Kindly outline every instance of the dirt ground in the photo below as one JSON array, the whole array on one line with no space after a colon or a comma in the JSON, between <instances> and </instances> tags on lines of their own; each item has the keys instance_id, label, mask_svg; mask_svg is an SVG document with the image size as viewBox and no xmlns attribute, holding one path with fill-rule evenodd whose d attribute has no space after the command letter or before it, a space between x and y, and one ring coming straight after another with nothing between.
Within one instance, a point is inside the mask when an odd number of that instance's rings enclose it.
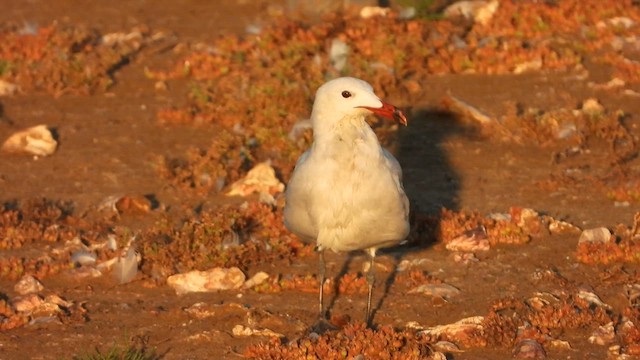
<instances>
[{"instance_id":1,"label":"dirt ground","mask_svg":"<svg viewBox=\"0 0 640 360\"><path fill-rule=\"evenodd\" d=\"M486 321L482 332L475 328L462 331L473 335L424 336L431 350L445 352L448 359L491 359L518 358L583 359L632 358L639 355L640 242L633 232L634 216L640 209L640 161L636 154L640 131L639 85L627 80L626 91L599 86L613 79L615 68L585 60L582 67L521 73L427 74L410 96L390 92L387 100L407 109L409 127L391 130L385 141L403 166L405 186L416 217L412 243L383 251L378 258L373 324L376 332L388 326L399 332L432 327L475 316L495 317L501 331L508 327L513 335L492 334ZM34 199L66 202L76 223L60 223L72 230L88 222L98 238L123 230L142 233L163 222L201 222L200 216L223 205L238 206L244 199L226 197L209 188L185 190L161 170L164 159L184 158L191 149L207 149L222 132L218 124L164 124L157 118L162 109L188 107L193 86L184 78L164 80L149 75L149 69L170 69L183 54L170 50L181 44L209 43L223 36L244 35L248 25L266 27L288 6L282 2L228 0L175 2L169 1L54 2L35 0L2 4L0 23L39 28L55 23L95 29L100 35L140 28L164 35L160 44L143 47L111 70L113 84L104 91L54 94L34 88L0 98L0 140L24 128L44 123L54 130L60 145L52 157L0 154L0 195L6 227L9 212ZM316 319L317 293L302 286L277 291L237 290L179 295L164 282L166 275L193 270L186 266L160 270L144 268L148 252L142 251L142 270L133 281L120 285L110 276L82 277L68 264L46 276L38 276L44 286L43 295L54 294L74 304L60 320L41 320L28 315L23 325L0 330L0 359L65 359L118 345L143 347L163 359L230 359L253 356L273 359L256 349L284 347L310 339L310 329ZM446 97L464 100L494 119L525 116L529 108L542 113L565 109L580 111L585 99L596 98L609 117L619 110L625 114L617 125L627 136L610 140L607 130L598 130L578 142L545 139L536 129L518 134L482 125L444 101ZM515 218L521 209L533 209L540 224L563 221L580 228L565 232L535 231L526 241L491 243L490 250L448 251L447 241L475 228L472 221L494 224L489 219L509 214ZM240 266L247 276L262 271L277 279L304 279L317 273L317 256L307 249L298 255L256 260ZM632 252L611 261L591 261L577 250L580 230L606 227ZM330 312L333 323L362 321L367 295L356 289L329 293ZM328 277L355 275L361 281L364 254L328 254ZM2 246L0 259L39 259L66 243L34 241L20 247ZM0 278L1 317L6 325L18 296L14 288L18 279L5 271ZM458 295L434 296L407 292L425 277L458 288ZM543 308L560 317L584 316L574 322L543 326L531 315L537 301L548 304ZM150 203L140 212L119 209L115 216L103 214L104 203L125 197ZM449 209L461 228L442 242L430 223L449 219L440 209ZM237 325L284 334L283 340L272 340L267 336L238 336L231 330ZM589 338L611 321L616 330L600 344ZM545 350L525 352L521 340L532 340ZM597 295L602 303L584 301L584 293ZM628 57L637 63L640 48L634 48ZM572 308L567 315L554 301ZM627 146L633 148L620 156L618 149ZM453 350L441 341L455 344ZM618 196L620 187L628 191Z\"/></svg>"}]
</instances>

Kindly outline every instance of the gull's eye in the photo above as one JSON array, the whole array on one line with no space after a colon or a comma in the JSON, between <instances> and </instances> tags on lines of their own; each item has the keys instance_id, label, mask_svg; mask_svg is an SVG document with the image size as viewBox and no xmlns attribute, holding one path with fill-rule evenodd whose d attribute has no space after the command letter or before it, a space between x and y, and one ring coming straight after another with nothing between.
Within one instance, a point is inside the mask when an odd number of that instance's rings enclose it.
<instances>
[{"instance_id":1,"label":"gull's eye","mask_svg":"<svg viewBox=\"0 0 640 360\"><path fill-rule=\"evenodd\" d=\"M344 98L348 98L352 96L351 92L345 90L345 91L342 92L342 97Z\"/></svg>"}]
</instances>

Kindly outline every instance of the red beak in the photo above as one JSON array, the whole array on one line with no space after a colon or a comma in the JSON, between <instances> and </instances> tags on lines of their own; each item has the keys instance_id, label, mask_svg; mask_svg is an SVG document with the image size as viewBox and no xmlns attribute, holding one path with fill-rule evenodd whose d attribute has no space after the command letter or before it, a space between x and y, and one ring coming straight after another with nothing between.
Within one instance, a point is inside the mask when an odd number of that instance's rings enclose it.
<instances>
[{"instance_id":1,"label":"red beak","mask_svg":"<svg viewBox=\"0 0 640 360\"><path fill-rule=\"evenodd\" d=\"M407 126L407 120L405 116L402 111L394 106L384 102L382 102L382 107L378 108L367 107L362 105L361 108L364 108L376 114L386 118L394 120L403 125Z\"/></svg>"}]
</instances>

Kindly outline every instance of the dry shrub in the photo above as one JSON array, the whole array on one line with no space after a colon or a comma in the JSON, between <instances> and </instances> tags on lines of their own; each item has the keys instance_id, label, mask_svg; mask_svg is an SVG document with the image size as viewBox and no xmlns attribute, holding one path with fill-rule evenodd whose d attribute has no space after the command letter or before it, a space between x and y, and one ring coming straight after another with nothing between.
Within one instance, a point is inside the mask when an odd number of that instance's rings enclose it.
<instances>
[{"instance_id":1,"label":"dry shrub","mask_svg":"<svg viewBox=\"0 0 640 360\"><path fill-rule=\"evenodd\" d=\"M174 225L164 221L145 231L140 236L139 246L144 258L143 272L154 275L161 267L163 276L182 271L195 270L204 270L214 267L227 267L236 266L245 269L252 265L283 259L288 259L303 251L304 245L289 235L283 225L281 209L257 202L250 202L240 206L227 205L214 210L204 212L196 218L190 218L180 225Z\"/></svg>"},{"instance_id":2,"label":"dry shrub","mask_svg":"<svg viewBox=\"0 0 640 360\"><path fill-rule=\"evenodd\" d=\"M145 32L140 32L140 38L132 38L127 41L120 41L113 43L106 43L98 32L80 28L53 23L32 31L5 25L0 31L0 78L19 86L22 91L42 91L58 96L65 94L89 94L95 91L105 90L113 83L112 74L140 49L140 42Z\"/></svg>"},{"instance_id":3,"label":"dry shrub","mask_svg":"<svg viewBox=\"0 0 640 360\"><path fill-rule=\"evenodd\" d=\"M430 359L433 352L424 339L412 333L405 331L397 331L387 325L376 330L367 328L362 324L351 324L340 330L323 334L316 339L304 338L287 343L275 338L271 342L248 346L243 353L245 357L255 359L337 359L354 358L361 354L364 358L381 359Z\"/></svg>"}]
</instances>

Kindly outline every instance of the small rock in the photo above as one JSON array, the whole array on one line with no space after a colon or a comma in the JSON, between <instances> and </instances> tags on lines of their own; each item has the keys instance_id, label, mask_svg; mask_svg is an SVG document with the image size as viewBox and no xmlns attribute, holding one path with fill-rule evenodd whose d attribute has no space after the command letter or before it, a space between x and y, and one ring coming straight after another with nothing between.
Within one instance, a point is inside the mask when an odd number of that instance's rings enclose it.
<instances>
[{"instance_id":1,"label":"small rock","mask_svg":"<svg viewBox=\"0 0 640 360\"><path fill-rule=\"evenodd\" d=\"M16 85L0 79L0 96L6 96L13 95L17 92L18 88L18 86Z\"/></svg>"},{"instance_id":2,"label":"small rock","mask_svg":"<svg viewBox=\"0 0 640 360\"><path fill-rule=\"evenodd\" d=\"M626 29L630 28L635 25L635 21L628 17L614 17L607 20L607 23L614 27L619 28L624 28Z\"/></svg>"},{"instance_id":3,"label":"small rock","mask_svg":"<svg viewBox=\"0 0 640 360\"><path fill-rule=\"evenodd\" d=\"M462 100L448 94L442 101L444 107L452 112L457 113L476 121L481 124L485 125L489 124L494 123L494 119L489 116L478 109Z\"/></svg>"},{"instance_id":4,"label":"small rock","mask_svg":"<svg viewBox=\"0 0 640 360\"><path fill-rule=\"evenodd\" d=\"M172 275L167 278L167 284L173 288L176 292L179 295L191 292L211 292L215 291L241 288L245 282L246 277L242 271L236 267L231 268L214 268L207 271L191 271L187 273Z\"/></svg>"},{"instance_id":5,"label":"small rock","mask_svg":"<svg viewBox=\"0 0 640 360\"><path fill-rule=\"evenodd\" d=\"M570 223L560 220L552 219L549 223L548 228L551 234L576 234L580 232L580 228Z\"/></svg>"},{"instance_id":6,"label":"small rock","mask_svg":"<svg viewBox=\"0 0 640 360\"><path fill-rule=\"evenodd\" d=\"M398 18L402 20L408 20L413 18L417 15L417 11L415 7L411 6L407 7L403 7L399 8L398 13Z\"/></svg>"},{"instance_id":7,"label":"small rock","mask_svg":"<svg viewBox=\"0 0 640 360\"><path fill-rule=\"evenodd\" d=\"M603 113L605 109L604 108L597 99L593 98L589 98L583 102L581 106L581 110L584 114L589 115L599 115Z\"/></svg>"},{"instance_id":8,"label":"small rock","mask_svg":"<svg viewBox=\"0 0 640 360\"><path fill-rule=\"evenodd\" d=\"M430 260L425 258L422 258L418 259L413 259L411 260L405 259L400 262L396 268L396 270L400 272L405 271L413 267L418 266L429 261Z\"/></svg>"},{"instance_id":9,"label":"small rock","mask_svg":"<svg viewBox=\"0 0 640 360\"><path fill-rule=\"evenodd\" d=\"M602 83L598 84L590 82L588 86L593 88L596 89L610 89L623 87L627 84L626 83L623 79L616 77L615 77L606 83Z\"/></svg>"},{"instance_id":10,"label":"small rock","mask_svg":"<svg viewBox=\"0 0 640 360\"><path fill-rule=\"evenodd\" d=\"M372 6L364 6L360 11L360 17L364 19L381 16L381 17L385 17L389 14L390 10L391 9L386 7Z\"/></svg>"},{"instance_id":11,"label":"small rock","mask_svg":"<svg viewBox=\"0 0 640 360\"><path fill-rule=\"evenodd\" d=\"M154 82L154 88L156 91L160 91L164 92L168 91L168 86L166 82L166 81L161 80Z\"/></svg>"},{"instance_id":12,"label":"small rock","mask_svg":"<svg viewBox=\"0 0 640 360\"><path fill-rule=\"evenodd\" d=\"M463 234L453 239L446 244L446 248L451 251L471 252L482 251L488 251L490 248L490 244L487 235L486 230L483 226L478 228L467 231Z\"/></svg>"},{"instance_id":13,"label":"small rock","mask_svg":"<svg viewBox=\"0 0 640 360\"><path fill-rule=\"evenodd\" d=\"M267 274L267 273L262 271L257 273L248 280L243 284L243 288L249 288L253 287L262 283L267 279L269 278L269 274Z\"/></svg>"},{"instance_id":14,"label":"small rock","mask_svg":"<svg viewBox=\"0 0 640 360\"><path fill-rule=\"evenodd\" d=\"M536 59L529 61L516 65L516 66L513 71L514 74L520 74L532 71L536 71L541 69L543 64L541 59Z\"/></svg>"},{"instance_id":15,"label":"small rock","mask_svg":"<svg viewBox=\"0 0 640 360\"><path fill-rule=\"evenodd\" d=\"M579 238L578 243L579 244L586 242L593 243L599 243L603 244L615 241L615 240L611 233L608 229L604 227L598 228L583 230Z\"/></svg>"},{"instance_id":16,"label":"small rock","mask_svg":"<svg viewBox=\"0 0 640 360\"><path fill-rule=\"evenodd\" d=\"M442 15L446 18L457 18L461 17L486 26L491 20L500 5L498 0L487 1L479 0L473 0L471 1L459 1L452 4L445 8Z\"/></svg>"},{"instance_id":17,"label":"small rock","mask_svg":"<svg viewBox=\"0 0 640 360\"><path fill-rule=\"evenodd\" d=\"M462 319L454 323L426 328L421 329L418 333L420 335L432 338L440 338L444 336L450 340L459 340L463 341L468 339L470 335L482 331L484 318L483 316L475 316ZM407 324L408 327L419 328L412 324Z\"/></svg>"},{"instance_id":18,"label":"small rock","mask_svg":"<svg viewBox=\"0 0 640 360\"><path fill-rule=\"evenodd\" d=\"M141 195L134 195L132 196L124 196L120 198L115 202L114 206L119 214L141 214L148 213L151 209L152 205L150 200L146 197Z\"/></svg>"},{"instance_id":19,"label":"small rock","mask_svg":"<svg viewBox=\"0 0 640 360\"><path fill-rule=\"evenodd\" d=\"M582 299L586 301L591 305L595 305L595 306L610 310L611 306L603 302L594 292L582 289L580 289L576 295L577 297Z\"/></svg>"},{"instance_id":20,"label":"small rock","mask_svg":"<svg viewBox=\"0 0 640 360\"><path fill-rule=\"evenodd\" d=\"M520 359L542 359L546 358L546 353L544 349L541 344L536 341L532 339L523 339L517 343L513 351L513 357Z\"/></svg>"},{"instance_id":21,"label":"small rock","mask_svg":"<svg viewBox=\"0 0 640 360\"><path fill-rule=\"evenodd\" d=\"M556 339L549 341L551 347L558 349L565 350L572 350L572 348L569 342L567 341Z\"/></svg>"},{"instance_id":22,"label":"small rock","mask_svg":"<svg viewBox=\"0 0 640 360\"><path fill-rule=\"evenodd\" d=\"M134 46L139 49L143 36L141 32L137 30L135 30L129 33L119 32L106 34L101 37L101 43L106 46L112 46L125 44L129 44Z\"/></svg>"},{"instance_id":23,"label":"small rock","mask_svg":"<svg viewBox=\"0 0 640 360\"><path fill-rule=\"evenodd\" d=\"M240 325L236 325L232 330L233 336L265 336L283 338L284 336L283 334L277 333L269 329L254 329Z\"/></svg>"},{"instance_id":24,"label":"small rock","mask_svg":"<svg viewBox=\"0 0 640 360\"><path fill-rule=\"evenodd\" d=\"M615 338L615 331L613 321L606 324L597 328L588 339L589 342L594 344L601 345L606 345L611 343Z\"/></svg>"},{"instance_id":25,"label":"small rock","mask_svg":"<svg viewBox=\"0 0 640 360\"><path fill-rule=\"evenodd\" d=\"M538 311L542 311L545 307L549 306L553 303L557 303L559 300L557 297L550 293L543 292L539 292L532 297L525 300L525 303L530 307Z\"/></svg>"},{"instance_id":26,"label":"small rock","mask_svg":"<svg viewBox=\"0 0 640 360\"><path fill-rule=\"evenodd\" d=\"M56 150L57 146L57 142L54 138L52 132L48 129L46 125L38 125L15 133L8 138L3 144L1 150L10 153L19 153L38 156L45 156L52 155Z\"/></svg>"},{"instance_id":27,"label":"small rock","mask_svg":"<svg viewBox=\"0 0 640 360\"><path fill-rule=\"evenodd\" d=\"M284 191L284 184L278 180L275 175L275 171L268 161L266 162L260 163L250 170L244 178L237 181L232 184L230 189L226 195L229 196L247 196L251 194L265 192L273 195Z\"/></svg>"},{"instance_id":28,"label":"small rock","mask_svg":"<svg viewBox=\"0 0 640 360\"><path fill-rule=\"evenodd\" d=\"M442 298L447 299L454 296L459 295L461 291L457 288L451 285L443 283L444 284L426 284L420 285L414 288L409 290L408 293L421 293L430 296Z\"/></svg>"},{"instance_id":29,"label":"small rock","mask_svg":"<svg viewBox=\"0 0 640 360\"><path fill-rule=\"evenodd\" d=\"M34 293L38 293L44 289L44 287L39 280L31 275L24 275L14 286L14 290L20 295L26 295Z\"/></svg>"},{"instance_id":30,"label":"small rock","mask_svg":"<svg viewBox=\"0 0 640 360\"><path fill-rule=\"evenodd\" d=\"M432 346L438 351L449 353L456 352L463 352L458 345L448 341L439 341Z\"/></svg>"},{"instance_id":31,"label":"small rock","mask_svg":"<svg viewBox=\"0 0 640 360\"><path fill-rule=\"evenodd\" d=\"M623 291L625 296L628 300L630 305L632 306L636 306L640 305L640 283L636 283L638 284L628 284L624 286Z\"/></svg>"},{"instance_id":32,"label":"small rock","mask_svg":"<svg viewBox=\"0 0 640 360\"><path fill-rule=\"evenodd\" d=\"M195 318L199 319L203 319L214 316L216 313L215 308L211 304L202 302L198 302L184 309L184 311Z\"/></svg>"}]
</instances>

